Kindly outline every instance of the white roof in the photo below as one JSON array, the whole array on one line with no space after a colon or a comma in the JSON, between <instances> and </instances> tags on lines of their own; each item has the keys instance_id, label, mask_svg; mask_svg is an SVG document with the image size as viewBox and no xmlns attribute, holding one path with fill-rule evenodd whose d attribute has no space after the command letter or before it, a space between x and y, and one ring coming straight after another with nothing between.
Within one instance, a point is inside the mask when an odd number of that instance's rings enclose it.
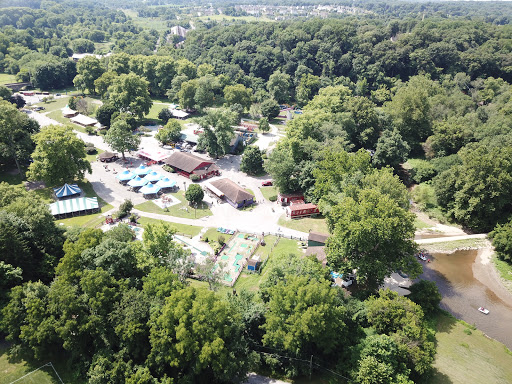
<instances>
[{"instance_id":1,"label":"white roof","mask_svg":"<svg viewBox=\"0 0 512 384\"><path fill-rule=\"evenodd\" d=\"M203 184L205 185L204 186L212 192L217 196L219 197L223 197L224 195L224 193L214 186L207 182Z\"/></svg>"},{"instance_id":2,"label":"white roof","mask_svg":"<svg viewBox=\"0 0 512 384\"><path fill-rule=\"evenodd\" d=\"M93 125L97 123L98 122L96 119L80 114L79 114L69 120L71 120L73 122L78 124L87 126L88 125Z\"/></svg>"},{"instance_id":3,"label":"white roof","mask_svg":"<svg viewBox=\"0 0 512 384\"><path fill-rule=\"evenodd\" d=\"M183 110L170 109L171 112L173 116L179 118L183 118L189 116L189 113L182 111Z\"/></svg>"},{"instance_id":4,"label":"white roof","mask_svg":"<svg viewBox=\"0 0 512 384\"><path fill-rule=\"evenodd\" d=\"M75 114L78 113L74 110L70 109L68 105L66 105L62 110L63 115L68 115Z\"/></svg>"}]
</instances>

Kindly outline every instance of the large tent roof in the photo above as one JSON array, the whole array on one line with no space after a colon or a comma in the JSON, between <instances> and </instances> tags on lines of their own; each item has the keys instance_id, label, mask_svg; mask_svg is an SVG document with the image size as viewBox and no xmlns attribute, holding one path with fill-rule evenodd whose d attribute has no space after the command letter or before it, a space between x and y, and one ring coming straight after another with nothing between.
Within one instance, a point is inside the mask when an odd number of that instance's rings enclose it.
<instances>
[{"instance_id":1,"label":"large tent roof","mask_svg":"<svg viewBox=\"0 0 512 384\"><path fill-rule=\"evenodd\" d=\"M81 193L82 192L78 185L74 184L70 185L66 183L64 186L58 188L54 188L54 191L57 198L61 198L76 195Z\"/></svg>"},{"instance_id":2,"label":"large tent roof","mask_svg":"<svg viewBox=\"0 0 512 384\"><path fill-rule=\"evenodd\" d=\"M149 181L145 179L141 178L137 176L129 181L128 184L129 186L134 187L140 187L146 185Z\"/></svg>"},{"instance_id":3,"label":"large tent roof","mask_svg":"<svg viewBox=\"0 0 512 384\"><path fill-rule=\"evenodd\" d=\"M175 186L177 182L166 177L161 179L154 185L156 185L162 188L171 188Z\"/></svg>"},{"instance_id":4,"label":"large tent roof","mask_svg":"<svg viewBox=\"0 0 512 384\"><path fill-rule=\"evenodd\" d=\"M140 189L139 192L145 195L148 194L156 194L160 191L161 187L153 184L147 184Z\"/></svg>"},{"instance_id":5,"label":"large tent roof","mask_svg":"<svg viewBox=\"0 0 512 384\"><path fill-rule=\"evenodd\" d=\"M161 173L154 171L145 176L144 179L149 180L147 181L154 182L160 180L163 176Z\"/></svg>"},{"instance_id":6,"label":"large tent roof","mask_svg":"<svg viewBox=\"0 0 512 384\"><path fill-rule=\"evenodd\" d=\"M133 170L133 172L137 175L145 175L151 172L151 169L142 164L141 165Z\"/></svg>"},{"instance_id":7,"label":"large tent roof","mask_svg":"<svg viewBox=\"0 0 512 384\"><path fill-rule=\"evenodd\" d=\"M85 126L93 125L97 123L98 122L96 119L80 114L78 114L70 119L72 122Z\"/></svg>"},{"instance_id":8,"label":"large tent roof","mask_svg":"<svg viewBox=\"0 0 512 384\"><path fill-rule=\"evenodd\" d=\"M98 201L96 197L83 197L81 198L77 198L60 201L50 204L50 208L52 215L58 215L71 213L84 211L88 210L99 209Z\"/></svg>"},{"instance_id":9,"label":"large tent roof","mask_svg":"<svg viewBox=\"0 0 512 384\"><path fill-rule=\"evenodd\" d=\"M124 181L133 179L136 175L132 172L128 170L126 170L120 173L116 176L119 180Z\"/></svg>"}]
</instances>

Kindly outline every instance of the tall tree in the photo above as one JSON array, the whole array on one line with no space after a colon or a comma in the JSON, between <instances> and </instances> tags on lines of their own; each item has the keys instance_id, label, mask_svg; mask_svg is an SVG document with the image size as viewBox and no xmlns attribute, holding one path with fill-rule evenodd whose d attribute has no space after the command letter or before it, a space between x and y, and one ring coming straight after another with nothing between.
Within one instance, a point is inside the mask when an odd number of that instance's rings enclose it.
<instances>
[{"instance_id":1,"label":"tall tree","mask_svg":"<svg viewBox=\"0 0 512 384\"><path fill-rule=\"evenodd\" d=\"M236 84L234 85L229 85L224 88L224 97L228 106L230 106L236 103L242 105L243 108L248 109L250 108L252 100L252 93L253 93L251 88L247 88L241 84Z\"/></svg>"},{"instance_id":2,"label":"tall tree","mask_svg":"<svg viewBox=\"0 0 512 384\"><path fill-rule=\"evenodd\" d=\"M254 146L250 146L245 149L241 162L240 166L240 170L250 175L255 175L263 171L263 161L262 154L261 150L257 147Z\"/></svg>"},{"instance_id":3,"label":"tall tree","mask_svg":"<svg viewBox=\"0 0 512 384\"><path fill-rule=\"evenodd\" d=\"M144 79L131 72L130 74L121 74L118 78L114 79L112 85L108 88L109 98L113 105L119 110L131 113L141 119L148 113L152 105L152 101L149 94L148 87L149 83Z\"/></svg>"},{"instance_id":4,"label":"tall tree","mask_svg":"<svg viewBox=\"0 0 512 384\"><path fill-rule=\"evenodd\" d=\"M34 153L32 154L33 162L29 167L28 174L28 178L32 180L43 180L49 185L53 186L76 180L74 179L83 180L86 172L92 173L90 164L86 157L84 142L75 135L71 127L51 125L42 128L40 132L33 136L36 146Z\"/></svg>"},{"instance_id":5,"label":"tall tree","mask_svg":"<svg viewBox=\"0 0 512 384\"><path fill-rule=\"evenodd\" d=\"M77 74L73 81L74 85L82 90L82 93L86 88L90 94L96 94L95 81L105 72L101 64L99 59L94 56L87 56L78 61L77 66Z\"/></svg>"},{"instance_id":6,"label":"tall tree","mask_svg":"<svg viewBox=\"0 0 512 384\"><path fill-rule=\"evenodd\" d=\"M17 110L15 106L6 101L0 101L0 158L14 160L20 174L23 176L23 171L20 162L26 161L29 157L34 148L34 143L32 139L32 135L39 131L39 125L35 120L31 119L25 114Z\"/></svg>"},{"instance_id":7,"label":"tall tree","mask_svg":"<svg viewBox=\"0 0 512 384\"><path fill-rule=\"evenodd\" d=\"M421 272L421 267L415 258L416 246L413 240L414 236L414 215L402 208L388 196L376 190L370 189L364 189L359 192L357 199L350 197L343 198L328 214L328 224L332 234L327 243L327 257L331 266L338 269L347 274L357 269L357 280L370 291L375 290L383 281L385 277L397 270L402 270L409 273L414 277Z\"/></svg>"},{"instance_id":8,"label":"tall tree","mask_svg":"<svg viewBox=\"0 0 512 384\"><path fill-rule=\"evenodd\" d=\"M200 136L198 146L207 150L208 154L213 157L217 158L224 155L229 152L230 144L234 136L234 132L233 127L236 123L236 115L232 112L226 109L220 109L216 110L211 110L207 112L207 115L197 120L199 124L203 129L204 131Z\"/></svg>"},{"instance_id":9,"label":"tall tree","mask_svg":"<svg viewBox=\"0 0 512 384\"><path fill-rule=\"evenodd\" d=\"M267 83L267 88L272 98L281 103L286 103L290 101L291 97L290 90L292 85L291 76L278 70L271 75Z\"/></svg>"},{"instance_id":10,"label":"tall tree","mask_svg":"<svg viewBox=\"0 0 512 384\"><path fill-rule=\"evenodd\" d=\"M229 304L221 299L212 292L191 287L172 292L161 312L155 314L151 320L152 326L150 333L151 352L147 362L156 372L178 378L184 382L206 383L217 382L229 382L238 383L243 381L247 372L247 349L241 334L240 318L230 310Z\"/></svg>"},{"instance_id":11,"label":"tall tree","mask_svg":"<svg viewBox=\"0 0 512 384\"><path fill-rule=\"evenodd\" d=\"M113 150L121 152L123 159L125 159L125 151L133 151L137 150L141 140L139 135L133 134L131 128L128 123L124 120L118 120L113 123L105 136L105 141Z\"/></svg>"}]
</instances>

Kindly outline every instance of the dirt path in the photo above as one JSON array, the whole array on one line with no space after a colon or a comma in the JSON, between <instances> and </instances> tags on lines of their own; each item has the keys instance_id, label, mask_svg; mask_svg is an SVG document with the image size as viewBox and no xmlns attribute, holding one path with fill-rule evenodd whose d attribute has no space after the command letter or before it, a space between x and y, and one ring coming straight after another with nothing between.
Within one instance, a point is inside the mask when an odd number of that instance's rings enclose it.
<instances>
[{"instance_id":1,"label":"dirt path","mask_svg":"<svg viewBox=\"0 0 512 384\"><path fill-rule=\"evenodd\" d=\"M420 239L414 240L418 244L423 244L438 243L452 241L471 239L482 239L486 238L487 234L476 234L470 235L464 234L466 235L461 235L445 237L432 238Z\"/></svg>"}]
</instances>

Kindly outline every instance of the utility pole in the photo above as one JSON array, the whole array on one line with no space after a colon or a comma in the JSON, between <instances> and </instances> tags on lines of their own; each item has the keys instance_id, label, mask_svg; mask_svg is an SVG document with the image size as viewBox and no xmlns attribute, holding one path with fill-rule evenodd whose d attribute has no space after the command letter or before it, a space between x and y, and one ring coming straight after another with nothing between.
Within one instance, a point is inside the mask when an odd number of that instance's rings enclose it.
<instances>
[{"instance_id":1,"label":"utility pole","mask_svg":"<svg viewBox=\"0 0 512 384\"><path fill-rule=\"evenodd\" d=\"M312 380L312 376L313 360L313 355L311 355L310 362L310 381Z\"/></svg>"}]
</instances>

